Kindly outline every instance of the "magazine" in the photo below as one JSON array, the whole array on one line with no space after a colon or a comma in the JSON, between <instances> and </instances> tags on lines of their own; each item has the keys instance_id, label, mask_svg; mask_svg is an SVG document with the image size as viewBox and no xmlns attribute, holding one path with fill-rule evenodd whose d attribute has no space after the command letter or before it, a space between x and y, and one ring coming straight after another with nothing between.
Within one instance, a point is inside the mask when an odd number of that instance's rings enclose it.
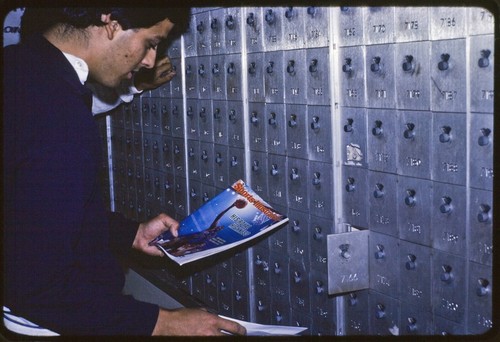
<instances>
[{"instance_id":1,"label":"magazine","mask_svg":"<svg viewBox=\"0 0 500 342\"><path fill-rule=\"evenodd\" d=\"M174 237L168 230L149 243L156 246L166 254L172 260L181 265L227 250L271 231L288 222L288 218L275 210L241 180L224 190L179 223L178 237Z\"/></svg>"},{"instance_id":2,"label":"magazine","mask_svg":"<svg viewBox=\"0 0 500 342\"><path fill-rule=\"evenodd\" d=\"M247 336L263 336L272 335L276 336L295 335L299 334L308 329L305 327L288 326L276 325L267 325L238 320L236 319L219 315L219 317L236 322L245 327L247 332ZM229 334L228 332L222 331L225 333Z\"/></svg>"}]
</instances>

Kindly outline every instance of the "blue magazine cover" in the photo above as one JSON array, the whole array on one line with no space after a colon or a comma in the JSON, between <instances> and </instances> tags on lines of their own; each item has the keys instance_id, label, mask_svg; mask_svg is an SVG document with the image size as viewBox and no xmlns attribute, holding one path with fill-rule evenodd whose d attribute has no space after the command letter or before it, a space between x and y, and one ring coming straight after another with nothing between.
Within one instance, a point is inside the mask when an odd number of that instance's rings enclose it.
<instances>
[{"instance_id":1,"label":"blue magazine cover","mask_svg":"<svg viewBox=\"0 0 500 342\"><path fill-rule=\"evenodd\" d=\"M277 212L240 179L230 187L217 195L179 223L178 237L173 237L170 232L165 232L149 243L155 245L174 261L181 265L228 249L248 241L280 226L288 221L287 217Z\"/></svg>"}]
</instances>

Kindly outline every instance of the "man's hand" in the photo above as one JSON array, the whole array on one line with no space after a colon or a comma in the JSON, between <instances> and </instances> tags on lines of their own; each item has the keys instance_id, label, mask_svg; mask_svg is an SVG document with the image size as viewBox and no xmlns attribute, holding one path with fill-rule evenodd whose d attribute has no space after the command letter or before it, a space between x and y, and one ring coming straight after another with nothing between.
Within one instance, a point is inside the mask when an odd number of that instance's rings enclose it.
<instances>
[{"instance_id":1,"label":"man's hand","mask_svg":"<svg viewBox=\"0 0 500 342\"><path fill-rule=\"evenodd\" d=\"M150 246L149 243L151 241L163 232L169 229L174 237L178 237L178 232L179 224L176 220L165 214L161 214L147 222L140 224L135 238L132 247L145 253L154 256L163 256L163 254L158 248L154 246Z\"/></svg>"},{"instance_id":2,"label":"man's hand","mask_svg":"<svg viewBox=\"0 0 500 342\"><path fill-rule=\"evenodd\" d=\"M168 57L164 57L156 61L155 66L151 69L141 68L134 76L134 86L139 90L150 90L155 89L165 83L170 81L176 74Z\"/></svg>"},{"instance_id":3,"label":"man's hand","mask_svg":"<svg viewBox=\"0 0 500 342\"><path fill-rule=\"evenodd\" d=\"M152 335L192 336L220 336L229 334L238 335L246 335L246 329L238 323L224 319L218 316L201 309L196 309L182 308L184 309L170 310L160 309L158 319Z\"/></svg>"}]
</instances>

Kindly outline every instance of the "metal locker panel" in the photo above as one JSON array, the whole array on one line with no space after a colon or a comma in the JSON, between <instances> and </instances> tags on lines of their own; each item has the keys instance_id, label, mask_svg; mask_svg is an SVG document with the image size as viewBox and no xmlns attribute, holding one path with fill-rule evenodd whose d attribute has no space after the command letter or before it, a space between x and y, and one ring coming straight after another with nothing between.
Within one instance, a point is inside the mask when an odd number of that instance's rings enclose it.
<instances>
[{"instance_id":1,"label":"metal locker panel","mask_svg":"<svg viewBox=\"0 0 500 342\"><path fill-rule=\"evenodd\" d=\"M469 60L470 76L470 82L472 86L470 90L470 107L472 112L493 113L494 93L494 35L484 35L482 36L474 36L470 38Z\"/></svg>"},{"instance_id":2,"label":"metal locker panel","mask_svg":"<svg viewBox=\"0 0 500 342\"><path fill-rule=\"evenodd\" d=\"M153 181L154 181L153 170L149 168L145 168L144 171L144 177L143 181L144 185L144 197L142 201L150 202L153 200L154 196Z\"/></svg>"},{"instance_id":3,"label":"metal locker panel","mask_svg":"<svg viewBox=\"0 0 500 342\"><path fill-rule=\"evenodd\" d=\"M123 106L124 127L126 129L132 130L133 128L133 117L134 105L135 107L137 106L136 102L132 101L131 103L124 103Z\"/></svg>"},{"instance_id":4,"label":"metal locker panel","mask_svg":"<svg viewBox=\"0 0 500 342\"><path fill-rule=\"evenodd\" d=\"M453 185L445 183L433 182L433 193L431 213L432 214L431 223L432 228L431 235L432 244L433 248L464 257L466 257L467 244L466 235L466 214L467 210L466 197L466 188L463 186Z\"/></svg>"},{"instance_id":5,"label":"metal locker panel","mask_svg":"<svg viewBox=\"0 0 500 342\"><path fill-rule=\"evenodd\" d=\"M431 178L434 180L449 183L462 185L466 185L466 172L467 168L466 155L467 134L466 123L466 116L462 114L446 113L433 113L433 124L431 145L432 157Z\"/></svg>"},{"instance_id":6,"label":"metal locker panel","mask_svg":"<svg viewBox=\"0 0 500 342\"><path fill-rule=\"evenodd\" d=\"M132 136L133 160L133 161L138 167L142 167L144 162L143 147L142 132L139 130L134 130Z\"/></svg>"},{"instance_id":7,"label":"metal locker panel","mask_svg":"<svg viewBox=\"0 0 500 342\"><path fill-rule=\"evenodd\" d=\"M292 259L289 265L290 287L290 304L292 308L296 310L305 314L309 315L310 311L310 304L309 289L310 287L309 270L304 263L298 262Z\"/></svg>"},{"instance_id":8,"label":"metal locker panel","mask_svg":"<svg viewBox=\"0 0 500 342\"><path fill-rule=\"evenodd\" d=\"M327 277L328 273L328 267L327 262L328 258L327 241L327 236L333 232L333 224L332 220L318 217L311 215L310 218L309 240L311 245L309 250L310 254L310 265L312 270L319 271ZM327 283L324 283L326 288Z\"/></svg>"},{"instance_id":9,"label":"metal locker panel","mask_svg":"<svg viewBox=\"0 0 500 342\"><path fill-rule=\"evenodd\" d=\"M248 104L249 120L249 147L251 150L265 152L267 151L266 136L266 122L265 107L264 103L260 102L251 102Z\"/></svg>"},{"instance_id":10,"label":"metal locker panel","mask_svg":"<svg viewBox=\"0 0 500 342\"><path fill-rule=\"evenodd\" d=\"M305 30L304 26L305 12L305 7L287 7L283 9L282 29L283 41L283 50L295 49L299 49L304 48L305 42Z\"/></svg>"},{"instance_id":11,"label":"metal locker panel","mask_svg":"<svg viewBox=\"0 0 500 342\"><path fill-rule=\"evenodd\" d=\"M212 102L213 122L214 143L224 145L228 145L228 124L227 105L227 101L217 101L215 100Z\"/></svg>"},{"instance_id":12,"label":"metal locker panel","mask_svg":"<svg viewBox=\"0 0 500 342\"><path fill-rule=\"evenodd\" d=\"M186 57L190 57L198 55L197 54L196 35L198 34L195 29L196 27L196 16L192 15L189 24L190 29L186 31L183 35L184 45L184 52Z\"/></svg>"},{"instance_id":13,"label":"metal locker panel","mask_svg":"<svg viewBox=\"0 0 500 342\"><path fill-rule=\"evenodd\" d=\"M204 184L206 183L201 183L201 196L203 204L207 202L211 199L218 193L216 188L212 185Z\"/></svg>"},{"instance_id":14,"label":"metal locker panel","mask_svg":"<svg viewBox=\"0 0 500 342\"><path fill-rule=\"evenodd\" d=\"M365 70L364 66L365 62L364 46L355 46L353 47L344 47L339 49L339 54L338 59L339 63L337 71L340 79L340 95L338 100L341 106L354 107L363 107L366 105L365 82Z\"/></svg>"},{"instance_id":15,"label":"metal locker panel","mask_svg":"<svg viewBox=\"0 0 500 342\"><path fill-rule=\"evenodd\" d=\"M196 139L200 136L199 123L200 120L199 111L201 111L203 107L200 100L194 99L187 99L186 102L185 114L185 118L187 129L187 135L189 139ZM198 106L200 103L200 109ZM204 107L206 112L206 105L205 107Z\"/></svg>"},{"instance_id":16,"label":"metal locker panel","mask_svg":"<svg viewBox=\"0 0 500 342\"><path fill-rule=\"evenodd\" d=\"M232 271L232 266L231 259L229 259L217 264L217 272L218 288L217 292L219 308L218 306L218 312L222 315L229 317L233 317L233 290L231 277Z\"/></svg>"},{"instance_id":17,"label":"metal locker panel","mask_svg":"<svg viewBox=\"0 0 500 342\"><path fill-rule=\"evenodd\" d=\"M493 193L489 191L470 189L469 216L470 238L469 242L470 260L479 263L492 266L493 260Z\"/></svg>"},{"instance_id":18,"label":"metal locker panel","mask_svg":"<svg viewBox=\"0 0 500 342\"><path fill-rule=\"evenodd\" d=\"M495 20L494 16L488 9L478 6L476 7L469 7L466 9L467 13L468 31L469 35L486 34L490 34L494 33L494 28Z\"/></svg>"},{"instance_id":19,"label":"metal locker panel","mask_svg":"<svg viewBox=\"0 0 500 342\"><path fill-rule=\"evenodd\" d=\"M204 71L210 75L210 83L211 91L208 93L212 95L209 97L213 100L224 100L226 97L226 86L225 55L215 55L211 57L211 61L210 70ZM202 86L200 83L200 87ZM205 84L202 85L205 86Z\"/></svg>"},{"instance_id":20,"label":"metal locker panel","mask_svg":"<svg viewBox=\"0 0 500 342\"><path fill-rule=\"evenodd\" d=\"M225 62L226 84L226 96L227 100L242 100L242 87L241 82L243 69L241 63L241 54L233 54L229 55L226 55Z\"/></svg>"},{"instance_id":21,"label":"metal locker panel","mask_svg":"<svg viewBox=\"0 0 500 342\"><path fill-rule=\"evenodd\" d=\"M165 200L164 199L163 184L164 174L163 172L158 170L154 170L153 173L153 204L158 208L159 212L163 212L164 204Z\"/></svg>"},{"instance_id":22,"label":"metal locker panel","mask_svg":"<svg viewBox=\"0 0 500 342\"><path fill-rule=\"evenodd\" d=\"M283 49L283 25L284 13L283 8L277 7L270 8L266 7L262 9L262 15L263 19L262 23L264 40L263 46L266 51L274 51Z\"/></svg>"},{"instance_id":23,"label":"metal locker panel","mask_svg":"<svg viewBox=\"0 0 500 342\"><path fill-rule=\"evenodd\" d=\"M329 57L328 48L310 48L306 50L306 65L303 67L307 68L306 86L307 92L306 96L308 105L326 105L330 104L329 66Z\"/></svg>"},{"instance_id":24,"label":"metal locker panel","mask_svg":"<svg viewBox=\"0 0 500 342\"><path fill-rule=\"evenodd\" d=\"M192 98L196 99L199 95L198 90L198 61L197 57L193 56L194 57L187 57L185 60L185 67L184 74L186 86L185 95L188 98Z\"/></svg>"},{"instance_id":25,"label":"metal locker panel","mask_svg":"<svg viewBox=\"0 0 500 342\"><path fill-rule=\"evenodd\" d=\"M194 14L195 22L193 28L196 30L195 35L196 52L198 56L211 55L211 45L210 22L210 12L204 12L202 13Z\"/></svg>"},{"instance_id":26,"label":"metal locker panel","mask_svg":"<svg viewBox=\"0 0 500 342\"><path fill-rule=\"evenodd\" d=\"M126 143L125 130L122 128L112 127L111 136L112 157L116 158L119 160L126 160L127 157L126 152Z\"/></svg>"},{"instance_id":27,"label":"metal locker panel","mask_svg":"<svg viewBox=\"0 0 500 342\"><path fill-rule=\"evenodd\" d=\"M287 166L287 160L285 156L279 155L267 154L268 164L268 171L267 175L268 179L269 194L269 202L284 206L288 205L287 177L288 177Z\"/></svg>"},{"instance_id":28,"label":"metal locker panel","mask_svg":"<svg viewBox=\"0 0 500 342\"><path fill-rule=\"evenodd\" d=\"M183 137L184 135L184 125L185 127L184 118L184 111L182 99L172 99L172 107L171 111L172 117L172 136L175 137Z\"/></svg>"},{"instance_id":29,"label":"metal locker panel","mask_svg":"<svg viewBox=\"0 0 500 342\"><path fill-rule=\"evenodd\" d=\"M161 131L161 103L159 98L151 98L150 101L150 112L151 132L154 133L160 133Z\"/></svg>"},{"instance_id":30,"label":"metal locker panel","mask_svg":"<svg viewBox=\"0 0 500 342\"><path fill-rule=\"evenodd\" d=\"M246 17L244 18L246 22L246 41L247 51L250 52L263 51L264 41L264 32L263 28L265 24L261 7L249 7L246 11Z\"/></svg>"},{"instance_id":31,"label":"metal locker panel","mask_svg":"<svg viewBox=\"0 0 500 342\"><path fill-rule=\"evenodd\" d=\"M428 15L429 9L428 7L395 7L395 42L425 41L429 39L430 30L429 17Z\"/></svg>"},{"instance_id":32,"label":"metal locker panel","mask_svg":"<svg viewBox=\"0 0 500 342\"><path fill-rule=\"evenodd\" d=\"M304 17L305 39L305 44L306 48L321 47L327 46L330 40L329 31L329 7L323 7L309 6L305 9L306 15Z\"/></svg>"},{"instance_id":33,"label":"metal locker panel","mask_svg":"<svg viewBox=\"0 0 500 342\"><path fill-rule=\"evenodd\" d=\"M188 196L189 202L189 213L193 213L195 211L200 207L203 205L201 189L201 182L198 180L189 179L189 184Z\"/></svg>"},{"instance_id":34,"label":"metal locker panel","mask_svg":"<svg viewBox=\"0 0 500 342\"><path fill-rule=\"evenodd\" d=\"M214 125L213 120L214 122L214 114L212 106L212 100L198 100L198 111L194 114L198 116L199 132L198 136L199 136L200 141L214 142L214 134L213 129Z\"/></svg>"},{"instance_id":35,"label":"metal locker panel","mask_svg":"<svg viewBox=\"0 0 500 342\"><path fill-rule=\"evenodd\" d=\"M467 70L466 56L465 39L454 39L452 40L433 41L431 44L430 65L431 87L431 110L435 111L452 112L466 112L466 100L467 96L466 83L466 68Z\"/></svg>"},{"instance_id":36,"label":"metal locker panel","mask_svg":"<svg viewBox=\"0 0 500 342\"><path fill-rule=\"evenodd\" d=\"M366 167L366 108L350 108L344 107L341 111L341 124L343 127L341 141L341 147L345 153L342 159L344 165L360 167Z\"/></svg>"},{"instance_id":37,"label":"metal locker panel","mask_svg":"<svg viewBox=\"0 0 500 342\"><path fill-rule=\"evenodd\" d=\"M308 142L309 147L308 158L315 161L320 161L328 163L332 163L333 159L333 151L331 138L332 134L331 121L332 120L331 107L327 106L316 106L308 105L308 120L307 118L308 125Z\"/></svg>"},{"instance_id":38,"label":"metal locker panel","mask_svg":"<svg viewBox=\"0 0 500 342\"><path fill-rule=\"evenodd\" d=\"M225 32L225 45L226 53L241 53L241 30L244 23L245 22L241 22L242 17L241 14L241 8L235 7L225 8L225 18L223 23Z\"/></svg>"},{"instance_id":39,"label":"metal locker panel","mask_svg":"<svg viewBox=\"0 0 500 342\"><path fill-rule=\"evenodd\" d=\"M201 181L201 176L202 172L200 166L201 168L201 162L200 143L198 140L194 140L188 139L187 144L187 153L188 161L187 166L188 172L188 176L190 180L194 180Z\"/></svg>"},{"instance_id":40,"label":"metal locker panel","mask_svg":"<svg viewBox=\"0 0 500 342\"><path fill-rule=\"evenodd\" d=\"M394 30L394 25L395 7L364 7L364 20L365 38L365 42L367 45L372 44L378 44L393 43L395 33Z\"/></svg>"},{"instance_id":41,"label":"metal locker panel","mask_svg":"<svg viewBox=\"0 0 500 342\"><path fill-rule=\"evenodd\" d=\"M272 302L271 307L271 322L269 323L276 325L290 325L291 319L291 313L290 315L291 310L288 304L287 302L287 304Z\"/></svg>"},{"instance_id":42,"label":"metal locker panel","mask_svg":"<svg viewBox=\"0 0 500 342\"><path fill-rule=\"evenodd\" d=\"M346 335L350 336L353 335L369 335L369 316L367 313L367 309L369 306L369 294L368 290L362 290L349 293L344 296L345 308L344 318L346 323L345 326Z\"/></svg>"},{"instance_id":43,"label":"metal locker panel","mask_svg":"<svg viewBox=\"0 0 500 342\"><path fill-rule=\"evenodd\" d=\"M263 246L259 246L262 242L253 248L253 263L254 265L253 272L255 291L254 299L255 297L254 308L257 322L265 324L269 324L271 320L271 297L269 296L270 278L269 250Z\"/></svg>"},{"instance_id":44,"label":"metal locker panel","mask_svg":"<svg viewBox=\"0 0 500 342\"><path fill-rule=\"evenodd\" d=\"M285 108L284 104L275 104L265 103L265 129L266 143L269 153L281 155L286 155L286 125Z\"/></svg>"},{"instance_id":45,"label":"metal locker panel","mask_svg":"<svg viewBox=\"0 0 500 342\"><path fill-rule=\"evenodd\" d=\"M395 298L400 298L400 283L403 279L400 279L399 254L400 243L397 238L386 235L373 232L370 232L369 241L369 271L370 289L371 289Z\"/></svg>"},{"instance_id":46,"label":"metal locker panel","mask_svg":"<svg viewBox=\"0 0 500 342\"><path fill-rule=\"evenodd\" d=\"M285 108L286 113L287 131L286 129L287 147L287 156L307 159L308 146L307 131L307 106L303 105L293 105L287 104Z\"/></svg>"},{"instance_id":47,"label":"metal locker panel","mask_svg":"<svg viewBox=\"0 0 500 342\"><path fill-rule=\"evenodd\" d=\"M312 319L310 315L308 313L304 313L301 309L296 309L292 307L291 310L291 320L290 324L291 326L302 327L310 327L312 323ZM312 333L309 329L302 332L301 331L301 336L308 336Z\"/></svg>"},{"instance_id":48,"label":"metal locker panel","mask_svg":"<svg viewBox=\"0 0 500 342\"><path fill-rule=\"evenodd\" d=\"M458 323L465 323L465 313L467 309L467 294L466 284L467 280L466 267L466 259L436 250L434 250L432 259L433 267L432 275L433 279L433 293L432 302L435 314Z\"/></svg>"},{"instance_id":49,"label":"metal locker panel","mask_svg":"<svg viewBox=\"0 0 500 342\"><path fill-rule=\"evenodd\" d=\"M201 179L202 183L214 186L215 182L214 161L215 161L214 156L214 151L213 144L208 143L204 142L200 142L200 151L199 155L200 161Z\"/></svg>"},{"instance_id":50,"label":"metal locker panel","mask_svg":"<svg viewBox=\"0 0 500 342\"><path fill-rule=\"evenodd\" d=\"M493 302L492 298L493 294L492 289L493 285L492 268L488 266L477 264L473 262L469 262L469 287L467 293L469 299L467 308L469 319L467 323L468 331L469 334L481 334L489 332L493 327Z\"/></svg>"},{"instance_id":51,"label":"metal locker panel","mask_svg":"<svg viewBox=\"0 0 500 342\"><path fill-rule=\"evenodd\" d=\"M399 258L400 280L400 296L402 307L411 307L418 311L426 313L431 312L432 286L432 279L431 275L432 269L431 261L432 249L426 246L400 240ZM404 317L402 317L402 324L405 323ZM432 317L432 315L427 316Z\"/></svg>"},{"instance_id":52,"label":"metal locker panel","mask_svg":"<svg viewBox=\"0 0 500 342\"><path fill-rule=\"evenodd\" d=\"M144 132L148 132L148 133L152 131L151 118L151 98L143 96L142 95L141 98L142 117L141 121L142 125L142 131Z\"/></svg>"},{"instance_id":53,"label":"metal locker panel","mask_svg":"<svg viewBox=\"0 0 500 342\"><path fill-rule=\"evenodd\" d=\"M173 158L173 138L164 135L163 134L161 143L162 163L162 170L166 172L170 172L172 173L174 172L173 167L174 169Z\"/></svg>"},{"instance_id":54,"label":"metal locker panel","mask_svg":"<svg viewBox=\"0 0 500 342\"><path fill-rule=\"evenodd\" d=\"M212 98L212 91L211 93L212 85L212 56L200 56L196 58L198 62L196 71L197 75L198 95L197 97L200 99L208 99Z\"/></svg>"},{"instance_id":55,"label":"metal locker panel","mask_svg":"<svg viewBox=\"0 0 500 342\"><path fill-rule=\"evenodd\" d=\"M222 54L226 53L225 36L226 29L225 22L225 8L220 8L210 12L210 32L211 54L214 55Z\"/></svg>"},{"instance_id":56,"label":"metal locker panel","mask_svg":"<svg viewBox=\"0 0 500 342\"><path fill-rule=\"evenodd\" d=\"M288 254L291 259L307 264L310 262L309 255L309 250L310 246L308 233L310 228L309 224L310 219L308 213L292 209L289 209L288 213L289 221L288 225L283 229L286 229L288 233Z\"/></svg>"},{"instance_id":57,"label":"metal locker panel","mask_svg":"<svg viewBox=\"0 0 500 342\"><path fill-rule=\"evenodd\" d=\"M470 165L470 184L472 188L491 190L493 189L493 179L494 175L493 162L493 147L494 143L493 120L493 115L476 114L472 114L469 140L470 144L470 154L471 158Z\"/></svg>"},{"instance_id":58,"label":"metal locker panel","mask_svg":"<svg viewBox=\"0 0 500 342\"><path fill-rule=\"evenodd\" d=\"M394 108L396 103L395 86L395 68L396 66L394 60L394 44L382 44L376 45L366 46L366 61L365 59L366 81L367 92L366 94L368 107L373 108Z\"/></svg>"},{"instance_id":59,"label":"metal locker panel","mask_svg":"<svg viewBox=\"0 0 500 342\"><path fill-rule=\"evenodd\" d=\"M435 314L433 318L434 324L434 334L442 336L465 335L466 331L465 325L454 322L436 315Z\"/></svg>"},{"instance_id":60,"label":"metal locker panel","mask_svg":"<svg viewBox=\"0 0 500 342\"><path fill-rule=\"evenodd\" d=\"M241 148L233 147L229 147L228 164L228 185L232 184L242 178L245 174L245 150Z\"/></svg>"},{"instance_id":61,"label":"metal locker panel","mask_svg":"<svg viewBox=\"0 0 500 342\"><path fill-rule=\"evenodd\" d=\"M196 272L191 276L192 286L192 295L196 298L202 301L204 301L205 295L205 283L204 278L202 272Z\"/></svg>"},{"instance_id":62,"label":"metal locker panel","mask_svg":"<svg viewBox=\"0 0 500 342\"><path fill-rule=\"evenodd\" d=\"M145 168L153 168L152 151L152 146L151 133L147 132L144 132L143 135L142 139L143 149L143 158L144 164L143 164Z\"/></svg>"},{"instance_id":63,"label":"metal locker panel","mask_svg":"<svg viewBox=\"0 0 500 342\"><path fill-rule=\"evenodd\" d=\"M399 116L399 120L397 128L398 160L398 174L408 176L430 179L430 174L431 154L430 147L432 124L433 117L431 112L400 111Z\"/></svg>"},{"instance_id":64,"label":"metal locker panel","mask_svg":"<svg viewBox=\"0 0 500 342\"><path fill-rule=\"evenodd\" d=\"M250 151L250 184L252 188L261 198L265 199L269 199L268 179L271 177L268 173L267 155L265 153L256 151Z\"/></svg>"},{"instance_id":65,"label":"metal locker panel","mask_svg":"<svg viewBox=\"0 0 500 342\"><path fill-rule=\"evenodd\" d=\"M205 269L201 271L205 284L204 303L210 308L216 310L218 307L218 298L217 294L218 290L217 267L213 265L212 267Z\"/></svg>"},{"instance_id":66,"label":"metal locker panel","mask_svg":"<svg viewBox=\"0 0 500 342\"><path fill-rule=\"evenodd\" d=\"M289 259L284 255L275 255L271 253L269 266L270 282L269 288L271 295L271 301L275 310L272 311L275 318L278 318L275 311L278 307L280 311L282 311L290 306L290 298L289 275ZM283 318L289 319L289 315Z\"/></svg>"},{"instance_id":67,"label":"metal locker panel","mask_svg":"<svg viewBox=\"0 0 500 342\"><path fill-rule=\"evenodd\" d=\"M288 207L295 209L309 211L308 202L310 196L308 193L308 184L309 180L308 173L308 160L289 157L288 160L287 176L286 176L288 192Z\"/></svg>"},{"instance_id":68,"label":"metal locker panel","mask_svg":"<svg viewBox=\"0 0 500 342\"><path fill-rule=\"evenodd\" d=\"M354 167L342 167L342 179L343 193L342 198L344 210L343 216L344 222L354 226L368 228L369 207L368 206L369 201L368 180L368 170Z\"/></svg>"},{"instance_id":69,"label":"metal locker panel","mask_svg":"<svg viewBox=\"0 0 500 342\"><path fill-rule=\"evenodd\" d=\"M187 202L186 183L186 179L182 177L175 175L174 178L174 182L175 204L175 212L181 217L187 216Z\"/></svg>"},{"instance_id":70,"label":"metal locker panel","mask_svg":"<svg viewBox=\"0 0 500 342\"><path fill-rule=\"evenodd\" d=\"M349 46L360 45L364 43L364 26L363 9L360 7L349 7L343 6L336 9L338 17L339 27L339 46Z\"/></svg>"},{"instance_id":71,"label":"metal locker panel","mask_svg":"<svg viewBox=\"0 0 500 342\"><path fill-rule=\"evenodd\" d=\"M430 13L431 40L460 38L465 37L467 20L466 11L466 7L433 7Z\"/></svg>"},{"instance_id":72,"label":"metal locker panel","mask_svg":"<svg viewBox=\"0 0 500 342\"><path fill-rule=\"evenodd\" d=\"M284 84L285 88L284 93L285 99L284 97L285 103L296 104L303 104L307 103L307 85L306 81L308 64L306 64L306 51L302 49L300 50L289 50L283 52L283 67L282 71L284 76Z\"/></svg>"},{"instance_id":73,"label":"metal locker panel","mask_svg":"<svg viewBox=\"0 0 500 342\"><path fill-rule=\"evenodd\" d=\"M285 94L284 91L284 75L283 70L285 70L283 66L283 51L273 51L264 53L263 61L264 77L265 99L265 103L283 103Z\"/></svg>"},{"instance_id":74,"label":"metal locker panel","mask_svg":"<svg viewBox=\"0 0 500 342\"><path fill-rule=\"evenodd\" d=\"M248 94L248 101L253 102L264 102L265 97L264 84L264 55L261 51L256 53L252 53L247 55L247 59L248 61L246 74L247 72Z\"/></svg>"},{"instance_id":75,"label":"metal locker panel","mask_svg":"<svg viewBox=\"0 0 500 342\"><path fill-rule=\"evenodd\" d=\"M389 235L397 238L399 236L397 208L397 176L392 174L369 171L368 174L368 185L369 205L369 227L371 231L373 231Z\"/></svg>"},{"instance_id":76,"label":"metal locker panel","mask_svg":"<svg viewBox=\"0 0 500 342\"><path fill-rule=\"evenodd\" d=\"M169 172L165 172L165 175L163 180L164 202L165 206L164 209L167 214L173 217L175 213L175 194L174 181L174 177L173 173Z\"/></svg>"},{"instance_id":77,"label":"metal locker panel","mask_svg":"<svg viewBox=\"0 0 500 342\"><path fill-rule=\"evenodd\" d=\"M229 155L228 146L222 145L218 145L214 144L212 147L214 151L214 183L215 187L218 187L224 189L229 185Z\"/></svg>"},{"instance_id":78,"label":"metal locker panel","mask_svg":"<svg viewBox=\"0 0 500 342\"><path fill-rule=\"evenodd\" d=\"M228 130L228 145L231 146L243 148L244 146L244 138L243 111L243 103L240 101L227 101L227 114L225 118L227 120Z\"/></svg>"},{"instance_id":79,"label":"metal locker panel","mask_svg":"<svg viewBox=\"0 0 500 342\"><path fill-rule=\"evenodd\" d=\"M172 103L171 99L160 98L160 110L161 120L160 118L161 124L161 131L160 133L165 136L172 136L172 113L171 115L172 107Z\"/></svg>"},{"instance_id":80,"label":"metal locker panel","mask_svg":"<svg viewBox=\"0 0 500 342\"><path fill-rule=\"evenodd\" d=\"M306 183L307 189L306 193L308 196L309 201L308 206L310 214L329 219L333 219L334 205L335 198L333 190L333 172L332 165L327 163L312 161L309 162L308 174Z\"/></svg>"},{"instance_id":81,"label":"metal locker panel","mask_svg":"<svg viewBox=\"0 0 500 342\"><path fill-rule=\"evenodd\" d=\"M429 67L429 61L430 41L423 41L421 42L413 42L396 44L395 49L395 68L396 90L396 96L397 108L401 109L430 110L430 85L429 78L430 74Z\"/></svg>"},{"instance_id":82,"label":"metal locker panel","mask_svg":"<svg viewBox=\"0 0 500 342\"><path fill-rule=\"evenodd\" d=\"M370 290L369 293L369 308L368 306L370 321L370 335L399 335L401 327L400 318L400 301L391 297L385 295L372 290Z\"/></svg>"},{"instance_id":83,"label":"metal locker panel","mask_svg":"<svg viewBox=\"0 0 500 342\"><path fill-rule=\"evenodd\" d=\"M142 98L140 97L134 97L134 99L132 102L132 114L131 129L135 131L141 131L142 129L142 104L141 106Z\"/></svg>"},{"instance_id":84,"label":"metal locker panel","mask_svg":"<svg viewBox=\"0 0 500 342\"><path fill-rule=\"evenodd\" d=\"M433 326L432 311L423 311L417 308L401 303L401 326L399 330L400 335L433 335Z\"/></svg>"},{"instance_id":85,"label":"metal locker panel","mask_svg":"<svg viewBox=\"0 0 500 342\"><path fill-rule=\"evenodd\" d=\"M171 96L174 98L182 98L183 94L182 81L183 74L182 73L182 63L180 58L172 58L171 60L172 68L177 74L170 82L170 86ZM160 92L160 95L162 98L167 96Z\"/></svg>"},{"instance_id":86,"label":"metal locker panel","mask_svg":"<svg viewBox=\"0 0 500 342\"><path fill-rule=\"evenodd\" d=\"M336 335L336 320L337 316L336 311L336 299L328 296L328 279L326 274L312 271L310 277L311 284L310 288L311 310L311 315L313 323L312 328L312 334L320 336L332 335Z\"/></svg>"},{"instance_id":87,"label":"metal locker panel","mask_svg":"<svg viewBox=\"0 0 500 342\"><path fill-rule=\"evenodd\" d=\"M367 144L366 143L368 168L371 170L393 173L397 173L397 166L398 148L397 137L398 133L396 129L399 119L399 112L394 110L385 110L367 109L367 124L366 128Z\"/></svg>"},{"instance_id":88,"label":"metal locker panel","mask_svg":"<svg viewBox=\"0 0 500 342\"><path fill-rule=\"evenodd\" d=\"M152 134L151 136L152 158L152 168L156 170L161 170L162 168L162 153L161 149L162 145L162 136L159 134Z\"/></svg>"},{"instance_id":89,"label":"metal locker panel","mask_svg":"<svg viewBox=\"0 0 500 342\"><path fill-rule=\"evenodd\" d=\"M398 211L399 235L401 239L431 247L431 219L429 215L428 205L431 201L432 182L427 180L398 176Z\"/></svg>"},{"instance_id":90,"label":"metal locker panel","mask_svg":"<svg viewBox=\"0 0 500 342\"><path fill-rule=\"evenodd\" d=\"M179 37L174 40L170 42L169 43L165 52L165 55L168 55L170 59L175 58L180 58L181 56L181 37Z\"/></svg>"}]
</instances>

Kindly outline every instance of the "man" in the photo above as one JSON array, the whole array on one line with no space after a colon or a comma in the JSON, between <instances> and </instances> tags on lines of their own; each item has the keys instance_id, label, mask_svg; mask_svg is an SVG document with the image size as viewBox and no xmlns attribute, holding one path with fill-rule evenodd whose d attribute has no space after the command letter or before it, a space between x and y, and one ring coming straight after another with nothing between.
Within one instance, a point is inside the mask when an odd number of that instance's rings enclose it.
<instances>
[{"instance_id":1,"label":"man","mask_svg":"<svg viewBox=\"0 0 500 342\"><path fill-rule=\"evenodd\" d=\"M169 230L177 236L178 222L164 214L138 226L118 215L105 212L99 187L100 142L98 130L91 112L92 94L84 84L88 81L114 88L142 68L152 68L155 62L157 44L166 38L176 22L175 9L155 8L150 9L130 8L60 8L46 11L52 21L20 44L4 49L4 268L4 304L13 313L61 335L221 335L223 331L235 334L245 334L245 329L238 324L197 309L166 310L150 304L138 302L121 294L124 278L120 267L110 251L110 243L121 249L133 248L158 257L162 253L147 244L162 231Z\"/></svg>"}]
</instances>

